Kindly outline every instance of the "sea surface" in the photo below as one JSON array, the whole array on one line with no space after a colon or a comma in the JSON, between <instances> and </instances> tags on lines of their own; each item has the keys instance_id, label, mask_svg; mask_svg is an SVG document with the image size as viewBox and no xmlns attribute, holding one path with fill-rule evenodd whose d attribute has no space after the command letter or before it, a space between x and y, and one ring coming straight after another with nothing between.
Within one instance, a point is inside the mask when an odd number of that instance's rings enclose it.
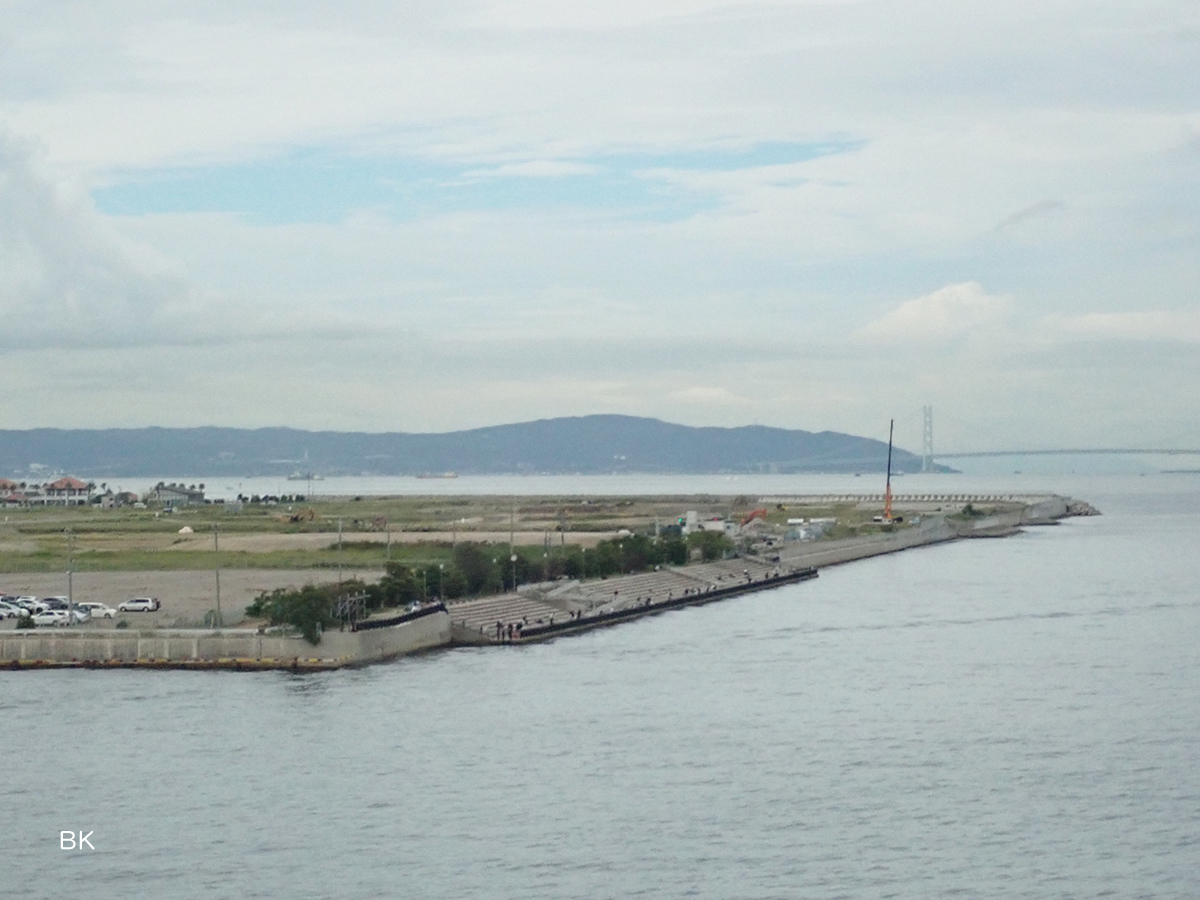
<instances>
[{"instance_id":1,"label":"sea surface","mask_svg":"<svg viewBox=\"0 0 1200 900\"><path fill-rule=\"evenodd\" d=\"M446 651L352 671L298 676L281 673L94 671L0 672L0 896L30 898L677 898L1193 898L1200 881L1200 477L1058 479L1041 487L1088 499L1105 513L1005 539L963 541L825 569L817 580L540 645ZM60 850L60 831L90 831L95 850ZM962 490L1006 487L958 481Z\"/></svg>"}]
</instances>

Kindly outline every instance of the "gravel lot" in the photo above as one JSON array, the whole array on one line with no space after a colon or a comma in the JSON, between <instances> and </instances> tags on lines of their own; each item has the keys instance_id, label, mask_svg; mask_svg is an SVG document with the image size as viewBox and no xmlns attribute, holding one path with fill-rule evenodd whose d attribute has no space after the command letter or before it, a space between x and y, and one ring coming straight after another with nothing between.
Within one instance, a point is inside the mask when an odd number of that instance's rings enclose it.
<instances>
[{"instance_id":1,"label":"gravel lot","mask_svg":"<svg viewBox=\"0 0 1200 900\"><path fill-rule=\"evenodd\" d=\"M118 618L101 621L85 627L113 627L120 618L128 620L131 626L154 627L182 627L201 624L205 613L215 608L215 581L213 571L179 571L109 572L80 572L73 576L73 597L75 601L98 601L114 607L125 600L140 596L152 596L160 599L162 607L158 612L119 614ZM263 590L337 581L337 571L322 569L291 570L269 569L230 569L221 572L221 605L225 624L234 624L243 619L245 607ZM47 596L67 594L67 576L61 573L11 573L0 575L0 590L5 594ZM382 574L381 570L346 570L343 575L375 582ZM15 620L5 620L2 627L13 628Z\"/></svg>"}]
</instances>

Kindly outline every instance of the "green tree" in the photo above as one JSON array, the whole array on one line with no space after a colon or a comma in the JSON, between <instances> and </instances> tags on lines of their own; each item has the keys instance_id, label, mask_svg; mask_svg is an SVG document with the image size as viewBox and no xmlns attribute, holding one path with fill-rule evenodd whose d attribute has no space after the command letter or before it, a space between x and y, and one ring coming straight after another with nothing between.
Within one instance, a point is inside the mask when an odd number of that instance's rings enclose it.
<instances>
[{"instance_id":1,"label":"green tree","mask_svg":"<svg viewBox=\"0 0 1200 900\"><path fill-rule=\"evenodd\" d=\"M705 530L690 533L687 538L688 549L700 548L702 560L709 561L724 558L725 554L734 549L732 543L723 532Z\"/></svg>"},{"instance_id":2,"label":"green tree","mask_svg":"<svg viewBox=\"0 0 1200 900\"><path fill-rule=\"evenodd\" d=\"M493 554L477 543L465 542L457 544L453 552L453 565L464 581L463 593L473 595L495 591L502 581L498 563L493 562Z\"/></svg>"},{"instance_id":3,"label":"green tree","mask_svg":"<svg viewBox=\"0 0 1200 900\"><path fill-rule=\"evenodd\" d=\"M265 618L273 625L287 625L297 628L309 643L315 645L320 642L322 632L338 622L333 613L333 603L339 598L349 593L362 592L366 587L360 582L344 582L340 584L308 585L297 590L279 589L261 594L246 610L248 616L259 618Z\"/></svg>"}]
</instances>

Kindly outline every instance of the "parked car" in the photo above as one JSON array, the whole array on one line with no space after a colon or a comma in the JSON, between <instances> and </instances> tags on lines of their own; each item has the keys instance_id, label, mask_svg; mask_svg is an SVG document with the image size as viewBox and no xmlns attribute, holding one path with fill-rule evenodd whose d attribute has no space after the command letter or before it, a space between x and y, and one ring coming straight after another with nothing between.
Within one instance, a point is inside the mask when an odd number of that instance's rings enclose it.
<instances>
[{"instance_id":1,"label":"parked car","mask_svg":"<svg viewBox=\"0 0 1200 900\"><path fill-rule=\"evenodd\" d=\"M25 614L25 611L20 607L5 601L0 601L0 619L11 618L16 618Z\"/></svg>"},{"instance_id":2,"label":"parked car","mask_svg":"<svg viewBox=\"0 0 1200 900\"><path fill-rule=\"evenodd\" d=\"M102 603L96 602L82 602L76 605L77 609L82 610L87 610L92 618L98 618L112 619L116 614L117 610Z\"/></svg>"},{"instance_id":3,"label":"parked car","mask_svg":"<svg viewBox=\"0 0 1200 900\"><path fill-rule=\"evenodd\" d=\"M121 603L118 607L119 612L142 612L155 611L161 608L161 604L157 598L135 598Z\"/></svg>"},{"instance_id":4,"label":"parked car","mask_svg":"<svg viewBox=\"0 0 1200 900\"><path fill-rule=\"evenodd\" d=\"M17 606L27 611L32 612L37 602L36 597L25 595L16 597L12 602Z\"/></svg>"},{"instance_id":5,"label":"parked car","mask_svg":"<svg viewBox=\"0 0 1200 900\"><path fill-rule=\"evenodd\" d=\"M58 596L49 596L41 599L40 603L44 610L67 610L70 604L68 597Z\"/></svg>"},{"instance_id":6,"label":"parked car","mask_svg":"<svg viewBox=\"0 0 1200 900\"><path fill-rule=\"evenodd\" d=\"M38 626L59 626L64 627L70 624L70 619L66 610L59 610L51 609L36 613L32 617L33 623Z\"/></svg>"}]
</instances>

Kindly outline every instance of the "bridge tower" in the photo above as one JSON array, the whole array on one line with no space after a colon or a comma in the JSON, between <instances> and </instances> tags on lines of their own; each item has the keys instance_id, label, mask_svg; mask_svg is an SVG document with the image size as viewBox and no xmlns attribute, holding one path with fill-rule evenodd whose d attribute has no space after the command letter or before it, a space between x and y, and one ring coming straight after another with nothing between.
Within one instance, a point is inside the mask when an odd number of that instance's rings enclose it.
<instances>
[{"instance_id":1,"label":"bridge tower","mask_svg":"<svg viewBox=\"0 0 1200 900\"><path fill-rule=\"evenodd\" d=\"M924 405L923 410L923 439L922 462L922 472L928 473L933 470L934 463L933 458L933 405Z\"/></svg>"}]
</instances>

